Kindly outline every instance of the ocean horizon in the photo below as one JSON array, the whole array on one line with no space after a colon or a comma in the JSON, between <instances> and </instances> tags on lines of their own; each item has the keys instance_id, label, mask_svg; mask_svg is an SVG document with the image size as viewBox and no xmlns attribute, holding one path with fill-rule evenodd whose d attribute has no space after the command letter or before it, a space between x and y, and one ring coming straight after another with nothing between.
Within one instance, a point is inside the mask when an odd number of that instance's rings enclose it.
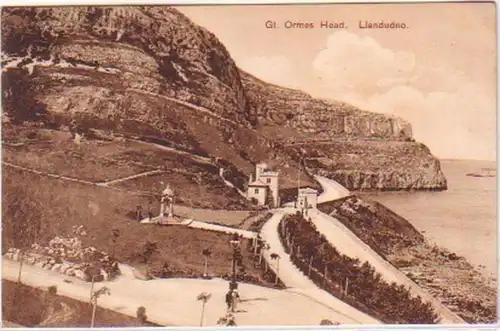
<instances>
[{"instance_id":1,"label":"ocean horizon","mask_svg":"<svg viewBox=\"0 0 500 331\"><path fill-rule=\"evenodd\" d=\"M497 278L497 200L496 196L497 186L496 177L479 177L467 176L468 173L477 173L484 169L496 169L496 161L453 159L440 159L441 167L447 179L448 189L444 191L434 192L417 191L413 192L367 192L361 194L383 204L409 221L420 231L424 234L428 241L436 244L466 258L469 262L475 266L487 277Z\"/></svg>"}]
</instances>

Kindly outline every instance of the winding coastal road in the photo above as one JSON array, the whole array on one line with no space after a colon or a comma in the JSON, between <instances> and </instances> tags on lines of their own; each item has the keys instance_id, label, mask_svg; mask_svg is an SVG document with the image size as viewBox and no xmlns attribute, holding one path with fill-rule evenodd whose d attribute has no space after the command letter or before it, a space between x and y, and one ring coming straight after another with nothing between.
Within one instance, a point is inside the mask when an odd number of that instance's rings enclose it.
<instances>
[{"instance_id":1,"label":"winding coastal road","mask_svg":"<svg viewBox=\"0 0 500 331\"><path fill-rule=\"evenodd\" d=\"M317 230L326 237L329 242L343 254L361 261L368 261L382 276L388 283L393 282L406 286L414 296L420 296L423 300L431 302L440 319L440 324L466 324L462 319L422 289L374 251L338 220L317 210L309 215ZM312 297L319 301L338 309L353 319L363 323L373 323L373 319L342 302L326 292L320 289L291 262L288 254L286 254L278 236L278 227L281 219L287 214L295 213L296 209L289 207L276 211L273 217L261 228L261 236L270 247L270 250L264 255L275 271L277 266L273 266L274 261L270 258L270 253L277 253L280 257L280 277L286 285L301 292L305 291ZM343 198L350 195L350 192L338 183L331 179L315 176L315 178L323 188L323 192L318 198L318 203L321 203Z\"/></svg>"}]
</instances>

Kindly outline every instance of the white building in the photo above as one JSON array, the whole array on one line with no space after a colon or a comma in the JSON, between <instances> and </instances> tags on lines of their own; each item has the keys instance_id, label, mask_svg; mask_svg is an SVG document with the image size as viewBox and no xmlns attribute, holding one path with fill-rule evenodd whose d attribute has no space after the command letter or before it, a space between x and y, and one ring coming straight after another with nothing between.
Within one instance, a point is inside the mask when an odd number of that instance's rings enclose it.
<instances>
[{"instance_id":1,"label":"white building","mask_svg":"<svg viewBox=\"0 0 500 331\"><path fill-rule=\"evenodd\" d=\"M250 180L248 185L247 196L249 199L254 198L256 199L259 205L266 205L269 199L272 201L273 207L279 207L279 173L275 171L269 170L265 163L258 163L256 167L255 175L250 175Z\"/></svg>"},{"instance_id":2,"label":"white building","mask_svg":"<svg viewBox=\"0 0 500 331\"><path fill-rule=\"evenodd\" d=\"M317 209L318 191L314 189L310 188L300 188L298 193L297 204L297 208L301 211L304 216L308 216L312 212L316 212Z\"/></svg>"}]
</instances>

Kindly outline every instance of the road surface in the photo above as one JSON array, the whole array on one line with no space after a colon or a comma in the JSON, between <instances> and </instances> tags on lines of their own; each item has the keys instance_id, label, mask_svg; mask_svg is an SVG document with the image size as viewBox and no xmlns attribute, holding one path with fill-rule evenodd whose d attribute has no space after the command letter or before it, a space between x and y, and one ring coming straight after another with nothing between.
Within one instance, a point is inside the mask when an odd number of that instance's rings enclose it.
<instances>
[{"instance_id":1,"label":"road surface","mask_svg":"<svg viewBox=\"0 0 500 331\"><path fill-rule=\"evenodd\" d=\"M319 212L311 215L311 218L317 230L324 235L330 244L339 250L339 252L352 258L356 258L363 262L368 261L382 277L388 283L394 282L398 284L403 285L409 289L413 296L420 296L424 301L428 301L432 303L435 310L441 318L441 323L446 324L465 324L463 320L426 292L373 250L353 233L344 225L336 219L323 213Z\"/></svg>"},{"instance_id":2,"label":"road surface","mask_svg":"<svg viewBox=\"0 0 500 331\"><path fill-rule=\"evenodd\" d=\"M366 314L348 305L327 292L319 288L292 263L288 254L286 254L279 238L278 231L278 227L281 220L287 213L293 213L295 209L289 209L278 211L266 222L261 230L261 237L269 246L269 250L266 250L264 256L269 263L272 269L277 272L278 266L277 261L269 257L273 253L280 255L279 266L279 277L287 287L291 287L291 290L307 295L336 311L342 316L342 322L349 324L379 324L380 322Z\"/></svg>"},{"instance_id":3,"label":"road surface","mask_svg":"<svg viewBox=\"0 0 500 331\"><path fill-rule=\"evenodd\" d=\"M149 321L162 325L179 326L200 326L201 303L195 299L202 292L208 292L213 295L206 306L204 322L203 326L216 326L219 318L224 316L226 311L225 300L225 294L228 289L228 282L221 279L204 280L200 279L161 279L146 281L133 278L131 267L120 266L124 274L114 281L96 283L95 289L105 286L111 290L111 296L102 296L98 301L99 306L135 317L138 306L145 306ZM242 301L237 307L240 311L235 313L237 325L256 325L318 325L322 319L328 319L333 321L346 322L345 317L334 310L302 294L284 290L278 290L243 283L238 286ZM23 264L22 282L29 286L45 288L52 285L57 285L58 294L82 301L88 301L90 294L90 283L86 282L51 271L25 264ZM19 262L3 259L2 272L2 278L13 281L17 281ZM64 279L69 279L72 283L66 283Z\"/></svg>"},{"instance_id":4,"label":"road surface","mask_svg":"<svg viewBox=\"0 0 500 331\"><path fill-rule=\"evenodd\" d=\"M318 204L343 198L350 195L350 193L347 189L337 182L335 180L320 176L313 176L317 182L321 185L323 189L323 193L318 196Z\"/></svg>"}]
</instances>

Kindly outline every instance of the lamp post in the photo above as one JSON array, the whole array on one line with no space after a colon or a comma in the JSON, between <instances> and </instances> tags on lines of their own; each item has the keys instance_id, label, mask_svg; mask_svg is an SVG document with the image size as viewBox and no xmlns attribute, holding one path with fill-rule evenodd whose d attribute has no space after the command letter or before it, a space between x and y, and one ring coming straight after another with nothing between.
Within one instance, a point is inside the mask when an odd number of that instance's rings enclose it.
<instances>
[{"instance_id":1,"label":"lamp post","mask_svg":"<svg viewBox=\"0 0 500 331\"><path fill-rule=\"evenodd\" d=\"M236 275L236 267L237 255L239 252L239 247L241 242L239 237L237 233L234 233L230 241L229 242L232 248L233 248L232 261L232 273L230 285L230 290L235 289L237 288Z\"/></svg>"}]
</instances>

